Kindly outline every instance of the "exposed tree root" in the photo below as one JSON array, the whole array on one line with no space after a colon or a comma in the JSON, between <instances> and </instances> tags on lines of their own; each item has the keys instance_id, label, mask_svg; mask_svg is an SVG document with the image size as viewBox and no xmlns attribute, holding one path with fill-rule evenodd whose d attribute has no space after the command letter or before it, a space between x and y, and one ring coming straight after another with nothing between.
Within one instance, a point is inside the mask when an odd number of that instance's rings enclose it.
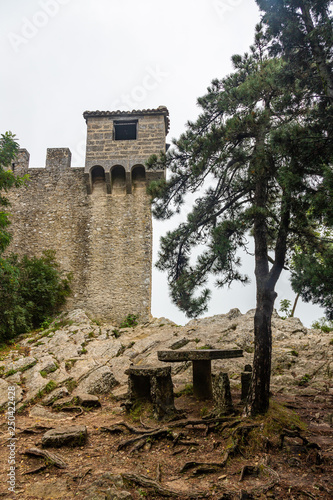
<instances>
[{"instance_id":1,"label":"exposed tree root","mask_svg":"<svg viewBox=\"0 0 333 500\"><path fill-rule=\"evenodd\" d=\"M280 479L278 473L272 469L264 465L259 466L261 467L257 467L260 469L260 473L263 473L264 471L268 472L272 479L270 482L265 485L253 488L249 493L253 495L261 495L266 493L273 488L279 483Z\"/></svg>"},{"instance_id":2,"label":"exposed tree root","mask_svg":"<svg viewBox=\"0 0 333 500\"><path fill-rule=\"evenodd\" d=\"M129 445L134 443L138 441L145 440L149 438L155 438L153 439L164 437L169 433L168 429L159 429L159 430L151 432L147 432L145 433L122 442L118 445L117 450L118 451L125 448Z\"/></svg>"},{"instance_id":3,"label":"exposed tree root","mask_svg":"<svg viewBox=\"0 0 333 500\"><path fill-rule=\"evenodd\" d=\"M319 445L315 443L311 442L308 441L308 439L301 435L299 430L292 431L288 429L283 429L282 433L280 435L280 449L284 448L283 447L284 442L284 438L287 437L297 438L301 439L304 446L309 449L316 449L320 450L321 449Z\"/></svg>"},{"instance_id":4,"label":"exposed tree root","mask_svg":"<svg viewBox=\"0 0 333 500\"><path fill-rule=\"evenodd\" d=\"M139 429L132 426L127 423L122 421L123 422L118 422L109 427L101 427L101 431L113 433L119 433L124 432L123 426L126 430L127 430L134 434L138 434L141 435L146 433L150 433L155 430L157 429L155 428L148 428L147 430L147 426L143 426L146 428L144 429Z\"/></svg>"},{"instance_id":5,"label":"exposed tree root","mask_svg":"<svg viewBox=\"0 0 333 500\"><path fill-rule=\"evenodd\" d=\"M30 427L20 430L19 433L28 434L38 434L41 432L49 430L55 427L52 426L36 425L34 427Z\"/></svg>"},{"instance_id":6,"label":"exposed tree root","mask_svg":"<svg viewBox=\"0 0 333 500\"><path fill-rule=\"evenodd\" d=\"M49 465L45 464L35 469L32 469L28 471L22 473L22 475L26 475L35 474L40 472L49 467L47 466Z\"/></svg>"},{"instance_id":7,"label":"exposed tree root","mask_svg":"<svg viewBox=\"0 0 333 500\"><path fill-rule=\"evenodd\" d=\"M194 499L203 498L207 497L207 493L203 492L184 493L175 491L164 487L158 482L146 477L142 475L136 474L123 473L122 476L126 481L134 483L149 489L163 497L171 497L180 499Z\"/></svg>"},{"instance_id":8,"label":"exposed tree root","mask_svg":"<svg viewBox=\"0 0 333 500\"><path fill-rule=\"evenodd\" d=\"M53 465L57 467L62 469L67 467L67 464L58 456L53 453L47 451L36 447L32 447L34 448L27 449L24 453L26 455L30 455L44 458L46 462L47 465Z\"/></svg>"},{"instance_id":9,"label":"exposed tree root","mask_svg":"<svg viewBox=\"0 0 333 500\"><path fill-rule=\"evenodd\" d=\"M225 467L226 464L229 458L239 452L239 439L246 439L249 432L259 426L255 424L250 425L243 425L236 428L232 433L230 438L231 442L224 452L221 462L214 463L204 462L187 462L182 468L179 472L183 473L193 468L192 476L197 476L197 475L213 473Z\"/></svg>"},{"instance_id":10,"label":"exposed tree root","mask_svg":"<svg viewBox=\"0 0 333 500\"><path fill-rule=\"evenodd\" d=\"M73 416L72 419L74 419L78 417L84 413L84 411L82 407L80 406L65 406L61 408L61 411L75 411L79 410L79 413Z\"/></svg>"},{"instance_id":11,"label":"exposed tree root","mask_svg":"<svg viewBox=\"0 0 333 500\"><path fill-rule=\"evenodd\" d=\"M156 469L156 476L155 478L158 483L160 483L161 479L161 467L159 463L158 462Z\"/></svg>"},{"instance_id":12,"label":"exposed tree root","mask_svg":"<svg viewBox=\"0 0 333 500\"><path fill-rule=\"evenodd\" d=\"M135 443L133 447L129 450L130 453L134 453L132 452L137 451L143 447L146 443L146 439L143 438L141 439Z\"/></svg>"}]
</instances>

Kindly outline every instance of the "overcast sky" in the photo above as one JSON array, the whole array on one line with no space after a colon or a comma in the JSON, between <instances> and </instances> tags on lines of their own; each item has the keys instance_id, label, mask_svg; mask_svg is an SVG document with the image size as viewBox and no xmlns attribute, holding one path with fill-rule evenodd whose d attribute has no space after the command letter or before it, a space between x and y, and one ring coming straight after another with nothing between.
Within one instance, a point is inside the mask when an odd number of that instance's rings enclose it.
<instances>
[{"instance_id":1,"label":"overcast sky","mask_svg":"<svg viewBox=\"0 0 333 500\"><path fill-rule=\"evenodd\" d=\"M185 123L198 115L197 98L203 94L213 78L222 78L232 71L231 56L236 53L243 54L253 41L254 28L260 17L255 0L93 0L0 0L1 65L3 75L0 82L0 133L10 130L16 134L22 147L30 152L30 166L44 166L47 147L69 147L72 153L72 165L84 167L86 125L81 113L87 110L126 110L152 108L164 105L170 110L171 126L167 141L183 132ZM237 307L243 312L255 307L254 266L253 257L245 256L244 266L252 281L251 285L215 290L207 315L229 312L230 308ZM165 316L182 324L188 320L169 300L165 275L154 269L152 311L155 317ZM324 315L319 308L308 304L300 304L295 313L307 325ZM154 221L154 259L157 253L159 236L176 225L176 220L162 223ZM283 275L277 287L278 297L276 305L284 298L293 300L294 294L290 288L287 275Z\"/></svg>"}]
</instances>

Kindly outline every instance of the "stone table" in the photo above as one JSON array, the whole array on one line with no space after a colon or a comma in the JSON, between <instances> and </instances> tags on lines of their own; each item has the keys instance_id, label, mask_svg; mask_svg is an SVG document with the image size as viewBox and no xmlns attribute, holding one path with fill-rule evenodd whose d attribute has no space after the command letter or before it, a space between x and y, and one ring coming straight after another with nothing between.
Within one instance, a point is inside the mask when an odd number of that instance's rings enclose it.
<instances>
[{"instance_id":1,"label":"stone table","mask_svg":"<svg viewBox=\"0 0 333 500\"><path fill-rule=\"evenodd\" d=\"M215 359L227 359L239 357L243 357L243 350L237 349L226 350L212 349L199 349L195 350L182 350L176 351L170 350L162 351L158 351L158 360L165 362L177 362L192 361L193 369L193 391L195 396L199 399L212 399L212 388L211 365L211 361Z\"/></svg>"}]
</instances>

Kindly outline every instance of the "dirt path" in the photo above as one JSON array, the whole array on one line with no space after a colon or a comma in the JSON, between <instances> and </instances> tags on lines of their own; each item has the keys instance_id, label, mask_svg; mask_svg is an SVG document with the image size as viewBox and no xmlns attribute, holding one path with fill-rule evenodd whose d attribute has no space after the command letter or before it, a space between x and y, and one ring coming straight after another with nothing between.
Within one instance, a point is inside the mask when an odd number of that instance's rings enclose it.
<instances>
[{"instance_id":1,"label":"dirt path","mask_svg":"<svg viewBox=\"0 0 333 500\"><path fill-rule=\"evenodd\" d=\"M236 439L233 429L228 427L228 423L219 425L216 429L209 429L205 424L176 427L176 423L162 424L151 418L149 410L133 412L131 416L124 412L119 402L110 397L101 397L102 408L88 411L77 417L71 412L62 420L44 419L34 410L35 416L28 415L31 408L17 416L16 466L16 496L8 492L6 482L8 473L6 429L3 424L0 429L1 475L0 498L35 499L39 498L84 499L127 498L118 491L127 491L133 499L153 499L164 498L164 491L157 492L144 485L122 482L122 477L112 475L125 473L140 475L158 482L161 487L178 493L174 498L200 498L200 492L204 492L207 498L222 499L234 498L321 499L331 499L333 494L333 465L332 396L320 393L315 397L302 396L301 392L291 399L276 395L269 421L265 428L271 426L271 432L268 439L262 421L252 421L257 430L251 434L243 434L235 453L230 456L225 466L212 471L195 475L196 467L191 467L181 473L183 467L191 462L221 463L224 453ZM88 427L88 441L84 447L51 449L68 464L67 468L61 469L51 466L32 474L25 474L45 464L44 459L23 455L24 450L41 444L41 438L47 428L80 424ZM173 426L170 432L160 437L147 439L139 450L131 452L131 446L118 450L119 444L134 435L128 431L111 433L102 429L123 421L129 425L147 432L147 427L154 429L169 425ZM280 439L279 433L274 434L274 424L283 424L286 413L280 414L280 404L297 413L309 426L300 432L312 445L305 446L299 437L286 437L283 448L279 449ZM188 419L202 419L212 410L210 402L198 402L190 394L176 398L176 407L185 412ZM292 416L289 429L298 430ZM115 486L120 496L110 496ZM234 401L239 401L239 394L233 393ZM240 481L242 470L245 477Z\"/></svg>"}]
</instances>

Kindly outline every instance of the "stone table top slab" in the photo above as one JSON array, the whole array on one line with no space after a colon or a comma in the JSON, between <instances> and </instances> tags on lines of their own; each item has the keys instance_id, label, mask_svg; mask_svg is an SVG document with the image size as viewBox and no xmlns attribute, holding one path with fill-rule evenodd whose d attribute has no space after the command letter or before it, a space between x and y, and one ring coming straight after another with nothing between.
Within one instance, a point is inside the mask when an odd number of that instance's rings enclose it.
<instances>
[{"instance_id":1,"label":"stone table top slab","mask_svg":"<svg viewBox=\"0 0 333 500\"><path fill-rule=\"evenodd\" d=\"M158 351L158 358L160 361L169 362L192 361L198 361L220 359L226 359L239 357L243 357L243 350L239 349L222 350L216 349L200 349L196 350L182 350L176 351L172 350Z\"/></svg>"},{"instance_id":2,"label":"stone table top slab","mask_svg":"<svg viewBox=\"0 0 333 500\"><path fill-rule=\"evenodd\" d=\"M143 366L139 365L141 366L131 366L127 369L125 370L125 374L129 375L144 376L167 376L171 373L171 369L169 366L165 367L166 366L159 367L147 366Z\"/></svg>"}]
</instances>

